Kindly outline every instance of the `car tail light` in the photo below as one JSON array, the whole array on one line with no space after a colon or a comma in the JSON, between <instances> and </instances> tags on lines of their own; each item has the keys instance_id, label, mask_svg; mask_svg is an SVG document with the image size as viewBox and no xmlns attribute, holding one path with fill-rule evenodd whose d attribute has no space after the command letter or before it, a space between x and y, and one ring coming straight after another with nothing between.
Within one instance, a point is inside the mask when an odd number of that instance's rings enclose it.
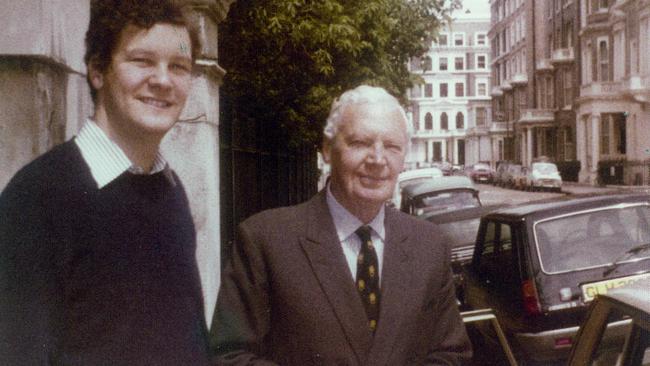
<instances>
[{"instance_id":1,"label":"car tail light","mask_svg":"<svg viewBox=\"0 0 650 366\"><path fill-rule=\"evenodd\" d=\"M537 315L541 314L541 310L536 290L534 284L532 280L525 280L522 284L522 289L523 303L525 311L530 315Z\"/></svg>"},{"instance_id":2,"label":"car tail light","mask_svg":"<svg viewBox=\"0 0 650 366\"><path fill-rule=\"evenodd\" d=\"M569 337L565 337L561 338L557 338L554 340L555 346L555 348L561 348L570 347L572 344L572 339Z\"/></svg>"}]
</instances>

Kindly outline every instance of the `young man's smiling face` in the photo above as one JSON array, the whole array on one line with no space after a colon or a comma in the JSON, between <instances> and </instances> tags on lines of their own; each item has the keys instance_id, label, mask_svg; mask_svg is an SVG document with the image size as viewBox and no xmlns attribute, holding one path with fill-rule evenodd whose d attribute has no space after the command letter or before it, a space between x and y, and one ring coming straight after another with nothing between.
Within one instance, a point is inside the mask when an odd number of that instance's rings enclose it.
<instances>
[{"instance_id":1,"label":"young man's smiling face","mask_svg":"<svg viewBox=\"0 0 650 366\"><path fill-rule=\"evenodd\" d=\"M91 68L91 81L98 94L95 116L96 122L117 140L131 139L139 137L161 139L177 120L183 108L191 87L192 71L191 43L188 30L183 27L159 22L147 30L131 25L124 28L121 33L108 68L102 73Z\"/></svg>"}]
</instances>

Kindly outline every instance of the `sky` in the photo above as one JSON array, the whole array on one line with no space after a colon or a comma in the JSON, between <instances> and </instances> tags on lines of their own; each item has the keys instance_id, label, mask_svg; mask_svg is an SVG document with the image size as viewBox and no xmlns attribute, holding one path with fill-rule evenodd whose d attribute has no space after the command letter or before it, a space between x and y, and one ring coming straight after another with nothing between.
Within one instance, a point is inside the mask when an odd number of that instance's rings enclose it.
<instances>
[{"instance_id":1,"label":"sky","mask_svg":"<svg viewBox=\"0 0 650 366\"><path fill-rule=\"evenodd\" d=\"M490 16L490 9L489 0L462 0L463 9L454 13L454 15L459 15L455 13L464 13L468 9L470 10L472 15Z\"/></svg>"}]
</instances>

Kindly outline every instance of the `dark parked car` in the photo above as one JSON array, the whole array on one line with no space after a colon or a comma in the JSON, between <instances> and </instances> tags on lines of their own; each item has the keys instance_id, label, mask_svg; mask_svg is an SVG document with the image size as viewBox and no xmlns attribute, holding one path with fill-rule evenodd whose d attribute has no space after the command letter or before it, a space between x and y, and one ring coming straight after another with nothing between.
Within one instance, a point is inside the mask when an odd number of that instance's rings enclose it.
<instances>
[{"instance_id":1,"label":"dark parked car","mask_svg":"<svg viewBox=\"0 0 650 366\"><path fill-rule=\"evenodd\" d=\"M475 182L479 182L488 183L492 181L492 177L493 173L491 168L488 164L484 163L478 163L471 166L466 170L466 174Z\"/></svg>"},{"instance_id":2,"label":"dark parked car","mask_svg":"<svg viewBox=\"0 0 650 366\"><path fill-rule=\"evenodd\" d=\"M415 184L407 186L402 189L401 206L401 211L416 216L429 212L453 211L465 208L481 206L479 198L479 193L470 179L464 176L444 176L436 179L432 179Z\"/></svg>"},{"instance_id":3,"label":"dark parked car","mask_svg":"<svg viewBox=\"0 0 650 366\"><path fill-rule=\"evenodd\" d=\"M494 173L492 183L498 186L505 186L506 180L506 173L508 169L508 166L513 163L506 161L502 161L498 162Z\"/></svg>"},{"instance_id":4,"label":"dark parked car","mask_svg":"<svg viewBox=\"0 0 650 366\"><path fill-rule=\"evenodd\" d=\"M650 366L650 295L650 279L643 279L623 289L616 289L607 294L597 296L580 328L575 344L572 350L569 366L596 365ZM625 325L614 335L610 334L614 329L607 325L613 319L621 319L617 321ZM615 342L605 340L615 338Z\"/></svg>"},{"instance_id":5,"label":"dark parked car","mask_svg":"<svg viewBox=\"0 0 650 366\"><path fill-rule=\"evenodd\" d=\"M502 208L506 205L493 205L489 206L479 206L448 212L431 212L423 214L417 217L435 223L442 232L451 242L451 260L458 301L464 305L462 269L461 271L462 266L466 265L471 261L473 254L481 217L486 214L500 208Z\"/></svg>"},{"instance_id":6,"label":"dark parked car","mask_svg":"<svg viewBox=\"0 0 650 366\"><path fill-rule=\"evenodd\" d=\"M530 204L495 211L484 216L481 220L472 262L463 269L465 302L472 309L492 308L503 327L518 358L522 363L547 365L566 361L580 323L586 312L587 306L597 294L607 293L611 288L624 286L638 279L650 276L650 198L647 194L627 193L614 195L573 198ZM494 333L489 328L479 328L488 341L494 339Z\"/></svg>"}]
</instances>

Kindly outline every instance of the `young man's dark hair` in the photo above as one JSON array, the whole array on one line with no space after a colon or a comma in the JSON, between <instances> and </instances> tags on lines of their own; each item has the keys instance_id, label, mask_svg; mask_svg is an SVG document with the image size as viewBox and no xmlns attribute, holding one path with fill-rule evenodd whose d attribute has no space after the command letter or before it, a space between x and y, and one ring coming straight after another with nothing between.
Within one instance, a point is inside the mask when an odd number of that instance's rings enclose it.
<instances>
[{"instance_id":1,"label":"young man's dark hair","mask_svg":"<svg viewBox=\"0 0 650 366\"><path fill-rule=\"evenodd\" d=\"M200 53L200 44L197 30L189 24L180 7L172 1L166 0L91 0L91 16L85 39L86 51L84 58L86 66L92 63L97 70L104 72L110 64L116 46L124 28L130 24L144 29L148 29L159 23L181 26L187 29L190 35L192 60L195 61ZM92 98L96 103L96 92L88 79Z\"/></svg>"}]
</instances>

